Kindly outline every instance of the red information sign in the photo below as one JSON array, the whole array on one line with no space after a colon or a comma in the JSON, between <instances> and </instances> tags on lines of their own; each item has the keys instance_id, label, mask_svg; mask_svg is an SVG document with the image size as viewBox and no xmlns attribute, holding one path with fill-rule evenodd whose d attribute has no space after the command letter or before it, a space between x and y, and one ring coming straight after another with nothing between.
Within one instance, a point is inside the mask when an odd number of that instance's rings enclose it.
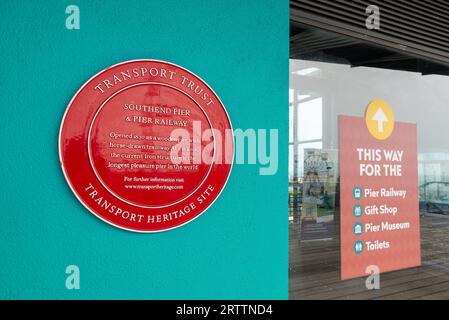
<instances>
[{"instance_id":1,"label":"red information sign","mask_svg":"<svg viewBox=\"0 0 449 320\"><path fill-rule=\"evenodd\" d=\"M389 118L389 113L375 110L371 112L367 111L367 120L363 118L344 116L339 116L340 153L341 231L341 279L348 279L367 275L367 268L373 266L381 273L421 265L417 161L416 124L395 123L393 129L393 117ZM387 125L392 129L386 135ZM374 121L373 126L368 122Z\"/></svg>"},{"instance_id":2,"label":"red information sign","mask_svg":"<svg viewBox=\"0 0 449 320\"><path fill-rule=\"evenodd\" d=\"M219 98L207 84L198 77L185 69L170 63L154 60L136 60L118 64L100 72L88 81L73 97L66 111L61 125L59 147L63 172L74 193L87 209L102 220L122 229L139 232L154 232L168 230L182 225L197 217L209 207L219 195L225 185L231 170L234 150L232 127L226 111Z\"/></svg>"}]
</instances>

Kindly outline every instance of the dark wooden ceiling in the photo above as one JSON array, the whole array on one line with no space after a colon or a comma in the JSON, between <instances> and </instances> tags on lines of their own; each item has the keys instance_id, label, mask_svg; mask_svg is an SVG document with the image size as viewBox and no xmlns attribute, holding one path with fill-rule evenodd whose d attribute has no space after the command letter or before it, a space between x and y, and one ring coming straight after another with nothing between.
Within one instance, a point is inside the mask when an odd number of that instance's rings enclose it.
<instances>
[{"instance_id":1,"label":"dark wooden ceiling","mask_svg":"<svg viewBox=\"0 0 449 320\"><path fill-rule=\"evenodd\" d=\"M447 33L445 38L440 34L433 36L429 33L428 46L421 35L413 42L413 33L406 34L396 26L394 31L388 26L400 23L400 13L404 16L406 12L396 12L391 5L392 1L377 1L381 10L381 30L368 30L365 25L366 13L366 3L374 1L360 1L295 0L290 2L290 58L347 64L354 67L365 66L417 72L424 74L436 74L449 75L449 0L446 4L448 13L446 29ZM442 18L438 13L435 23L435 32L441 33L443 27L439 25ZM426 32L431 32L432 21L424 18ZM442 10L442 3L437 1L434 10ZM432 10L426 4L425 10ZM417 30L423 32L418 25ZM402 20L407 22L410 17ZM382 4L389 6L382 8ZM397 37L393 37L396 31ZM408 39L405 43L404 37ZM392 21L393 16L396 20Z\"/></svg>"}]
</instances>

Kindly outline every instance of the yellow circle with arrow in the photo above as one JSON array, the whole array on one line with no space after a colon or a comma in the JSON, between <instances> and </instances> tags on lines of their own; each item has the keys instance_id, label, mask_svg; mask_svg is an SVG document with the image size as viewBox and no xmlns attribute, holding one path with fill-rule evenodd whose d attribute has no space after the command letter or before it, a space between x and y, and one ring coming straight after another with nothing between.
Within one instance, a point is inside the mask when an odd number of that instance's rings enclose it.
<instances>
[{"instance_id":1,"label":"yellow circle with arrow","mask_svg":"<svg viewBox=\"0 0 449 320\"><path fill-rule=\"evenodd\" d=\"M395 121L393 112L391 108L387 102L379 99L380 100L373 100L368 106L366 110L365 117L366 125L371 135L375 138L379 140L384 140L390 137L394 129Z\"/></svg>"}]
</instances>

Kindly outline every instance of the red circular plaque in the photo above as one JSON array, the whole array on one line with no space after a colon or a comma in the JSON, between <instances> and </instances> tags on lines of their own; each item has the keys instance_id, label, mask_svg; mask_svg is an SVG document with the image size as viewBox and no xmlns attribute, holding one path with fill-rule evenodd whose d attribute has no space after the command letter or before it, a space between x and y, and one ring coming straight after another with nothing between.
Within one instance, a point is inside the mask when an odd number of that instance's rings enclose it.
<instances>
[{"instance_id":1,"label":"red circular plaque","mask_svg":"<svg viewBox=\"0 0 449 320\"><path fill-rule=\"evenodd\" d=\"M178 227L196 218L212 204L224 187L231 171L234 148L232 128L228 115L221 101L211 88L200 78L182 67L166 62L155 60L134 60L115 65L97 74L81 87L69 103L61 124L59 143L60 160L65 177L74 193L84 206L97 217L112 225L126 230L138 232L158 232Z\"/></svg>"}]
</instances>

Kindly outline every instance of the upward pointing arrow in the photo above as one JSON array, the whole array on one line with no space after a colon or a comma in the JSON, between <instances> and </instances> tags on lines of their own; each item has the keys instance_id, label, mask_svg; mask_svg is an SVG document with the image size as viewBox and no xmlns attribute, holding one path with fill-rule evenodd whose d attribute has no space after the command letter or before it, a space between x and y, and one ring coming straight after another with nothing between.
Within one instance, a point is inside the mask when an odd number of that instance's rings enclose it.
<instances>
[{"instance_id":1,"label":"upward pointing arrow","mask_svg":"<svg viewBox=\"0 0 449 320\"><path fill-rule=\"evenodd\" d=\"M372 119L373 121L377 121L378 125L378 132L383 132L384 130L383 123L389 121L387 117L384 113L382 109L383 108L378 108L377 112L375 114Z\"/></svg>"}]
</instances>

